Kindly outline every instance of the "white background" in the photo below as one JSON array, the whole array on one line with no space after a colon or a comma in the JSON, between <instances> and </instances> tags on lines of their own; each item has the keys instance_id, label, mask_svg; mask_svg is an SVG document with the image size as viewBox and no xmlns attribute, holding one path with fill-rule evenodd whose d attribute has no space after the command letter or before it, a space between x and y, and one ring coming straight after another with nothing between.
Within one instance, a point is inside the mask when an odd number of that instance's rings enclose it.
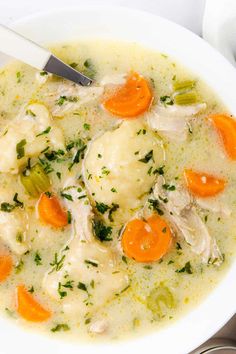
<instances>
[{"instance_id":1,"label":"white background","mask_svg":"<svg viewBox=\"0 0 236 354\"><path fill-rule=\"evenodd\" d=\"M43 11L49 9L62 7L95 4L117 5L126 6L138 9L149 11L167 18L184 26L199 34L201 33L202 14L203 14L205 0L0 0L0 23L6 24L10 21L37 11Z\"/></svg>"}]
</instances>

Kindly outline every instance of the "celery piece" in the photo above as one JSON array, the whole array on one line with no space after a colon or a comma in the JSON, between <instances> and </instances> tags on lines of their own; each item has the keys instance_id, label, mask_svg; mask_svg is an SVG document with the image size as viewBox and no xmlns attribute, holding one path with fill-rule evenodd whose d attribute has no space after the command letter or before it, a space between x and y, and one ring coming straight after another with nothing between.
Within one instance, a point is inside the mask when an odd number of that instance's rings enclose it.
<instances>
[{"instance_id":1,"label":"celery piece","mask_svg":"<svg viewBox=\"0 0 236 354\"><path fill-rule=\"evenodd\" d=\"M42 192L44 192L48 190L50 186L50 180L39 163L35 165L29 170L21 174L20 178L21 182L28 193L29 194L34 197L38 197Z\"/></svg>"},{"instance_id":2,"label":"celery piece","mask_svg":"<svg viewBox=\"0 0 236 354\"><path fill-rule=\"evenodd\" d=\"M174 100L175 104L180 105L188 105L195 104L199 102L199 98L196 92L197 91L189 91L191 92L182 93L175 95Z\"/></svg>"},{"instance_id":3,"label":"celery piece","mask_svg":"<svg viewBox=\"0 0 236 354\"><path fill-rule=\"evenodd\" d=\"M196 81L190 80L187 80L183 81L174 81L173 83L173 87L174 91L178 92L181 91L191 90L195 87L196 83Z\"/></svg>"},{"instance_id":4,"label":"celery piece","mask_svg":"<svg viewBox=\"0 0 236 354\"><path fill-rule=\"evenodd\" d=\"M175 303L174 298L170 290L165 286L161 284L158 287L153 289L150 293L147 298L147 305L148 309L152 311L155 316L161 317L165 315L167 309L171 309L175 307Z\"/></svg>"}]
</instances>

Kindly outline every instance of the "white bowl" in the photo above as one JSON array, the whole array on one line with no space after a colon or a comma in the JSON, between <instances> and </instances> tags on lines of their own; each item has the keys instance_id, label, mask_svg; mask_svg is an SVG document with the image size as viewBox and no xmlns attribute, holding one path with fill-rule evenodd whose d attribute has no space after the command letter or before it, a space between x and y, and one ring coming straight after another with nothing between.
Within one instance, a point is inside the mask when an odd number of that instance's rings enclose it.
<instances>
[{"instance_id":1,"label":"white bowl","mask_svg":"<svg viewBox=\"0 0 236 354\"><path fill-rule=\"evenodd\" d=\"M201 39L187 30L175 24L156 16L144 12L114 7L98 7L91 7L62 9L34 15L14 23L12 27L29 38L43 44L49 44L55 42L77 40L91 37L96 38L118 39L125 41L137 42L145 46L161 52L166 53L181 62L208 83L222 99L231 112L236 116L236 101L235 97L236 71L226 59ZM235 261L222 281L200 306L196 308L180 320L166 328L142 337L123 342L104 343L98 344L70 343L45 337L35 332L28 332L8 321L0 318L1 347L0 354L22 353L27 354L69 354L88 353L105 354L136 353L153 352L163 354L186 354L206 340L225 324L236 311L236 263ZM5 61L0 56L0 65Z\"/></svg>"}]
</instances>

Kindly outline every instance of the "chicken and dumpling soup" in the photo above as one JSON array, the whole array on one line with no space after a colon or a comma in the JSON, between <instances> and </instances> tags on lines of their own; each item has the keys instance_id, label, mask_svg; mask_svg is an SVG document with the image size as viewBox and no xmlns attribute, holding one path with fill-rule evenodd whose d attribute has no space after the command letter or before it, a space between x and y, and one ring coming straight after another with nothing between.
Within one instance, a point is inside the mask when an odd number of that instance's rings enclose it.
<instances>
[{"instance_id":1,"label":"chicken and dumpling soup","mask_svg":"<svg viewBox=\"0 0 236 354\"><path fill-rule=\"evenodd\" d=\"M165 55L142 48L135 44L94 41L54 46L51 50L72 67L95 79L90 87L82 87L44 72L39 72L19 62L11 62L0 71L0 181L0 306L3 316L26 328L37 329L58 337L100 340L115 339L158 329L173 322L199 304L218 283L234 259L236 248L236 199L235 190L236 168L236 125L234 119L211 89L199 78Z\"/></svg>"}]
</instances>

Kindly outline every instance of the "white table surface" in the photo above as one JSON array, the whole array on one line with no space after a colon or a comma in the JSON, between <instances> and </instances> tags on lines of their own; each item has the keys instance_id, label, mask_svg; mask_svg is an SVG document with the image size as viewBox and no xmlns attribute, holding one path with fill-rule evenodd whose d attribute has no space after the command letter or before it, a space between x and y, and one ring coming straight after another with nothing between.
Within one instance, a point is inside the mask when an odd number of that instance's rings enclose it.
<instances>
[{"instance_id":1,"label":"white table surface","mask_svg":"<svg viewBox=\"0 0 236 354\"><path fill-rule=\"evenodd\" d=\"M199 35L202 33L202 18L204 10L205 0L65 0L0 0L0 23L7 24L12 21L24 16L29 15L35 12L48 10L49 9L73 6L96 4L107 5L117 5L144 10L164 17L186 27ZM229 337L236 340L236 315L234 318L215 336L225 337Z\"/></svg>"}]
</instances>

